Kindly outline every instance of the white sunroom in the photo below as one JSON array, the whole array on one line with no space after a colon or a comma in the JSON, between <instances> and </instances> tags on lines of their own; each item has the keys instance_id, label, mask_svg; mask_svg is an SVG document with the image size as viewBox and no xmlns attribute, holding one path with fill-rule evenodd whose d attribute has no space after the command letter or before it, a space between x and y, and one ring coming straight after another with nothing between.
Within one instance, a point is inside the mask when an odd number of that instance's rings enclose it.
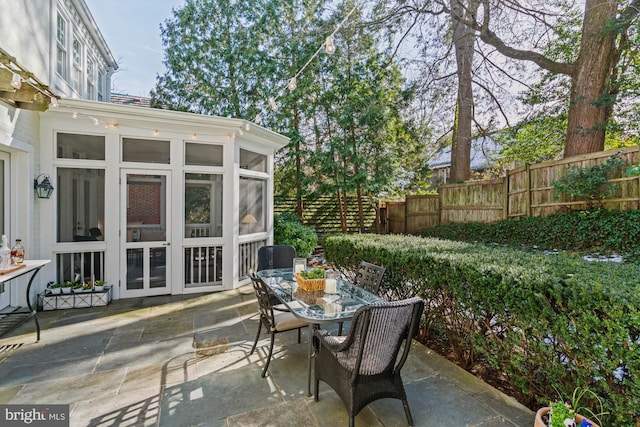
<instances>
[{"instance_id":1,"label":"white sunroom","mask_svg":"<svg viewBox=\"0 0 640 427\"><path fill-rule=\"evenodd\" d=\"M40 273L40 282L69 280L82 281L104 280L113 285L113 298L204 292L234 288L245 282L249 268L255 267L258 247L272 242L273 206L273 160L275 152L287 144L288 139L248 121L82 100L62 99L58 106L40 114L40 138L35 157L35 174L49 179L54 189L49 199L35 198L35 251L42 257L49 253L53 263Z\"/></svg>"}]
</instances>

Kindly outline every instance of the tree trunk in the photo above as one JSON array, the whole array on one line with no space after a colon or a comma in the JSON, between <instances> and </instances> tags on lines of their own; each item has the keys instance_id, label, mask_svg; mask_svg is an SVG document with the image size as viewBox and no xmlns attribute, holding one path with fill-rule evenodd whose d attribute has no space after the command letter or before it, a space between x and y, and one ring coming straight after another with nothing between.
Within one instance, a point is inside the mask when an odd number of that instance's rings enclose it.
<instances>
[{"instance_id":1,"label":"tree trunk","mask_svg":"<svg viewBox=\"0 0 640 427\"><path fill-rule=\"evenodd\" d=\"M604 147L605 131L611 109L610 105L614 101L610 95L609 84L615 62L615 34L608 28L616 17L616 10L617 2L613 0L586 0L580 51L576 64L575 73L572 77L572 82L564 158L583 154L602 151Z\"/></svg>"},{"instance_id":2,"label":"tree trunk","mask_svg":"<svg viewBox=\"0 0 640 427\"><path fill-rule=\"evenodd\" d=\"M467 181L471 175L470 155L471 147L471 132L474 106L472 84L472 66L475 36L474 30L465 24L465 22L474 22L479 4L479 0L468 0L466 5L464 0L450 0L452 24L457 67L458 87L458 92L452 142L451 161L451 181Z\"/></svg>"}]
</instances>

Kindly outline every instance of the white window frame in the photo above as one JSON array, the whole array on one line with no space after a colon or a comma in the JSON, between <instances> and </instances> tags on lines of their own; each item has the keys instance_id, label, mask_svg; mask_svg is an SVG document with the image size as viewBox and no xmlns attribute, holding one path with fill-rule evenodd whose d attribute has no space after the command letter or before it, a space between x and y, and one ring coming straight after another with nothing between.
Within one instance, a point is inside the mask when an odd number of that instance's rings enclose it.
<instances>
[{"instance_id":1,"label":"white window frame","mask_svg":"<svg viewBox=\"0 0 640 427\"><path fill-rule=\"evenodd\" d=\"M86 98L92 100L96 100L95 75L95 65L96 61L89 55L87 55L86 62Z\"/></svg>"},{"instance_id":2,"label":"white window frame","mask_svg":"<svg viewBox=\"0 0 640 427\"><path fill-rule=\"evenodd\" d=\"M98 72L97 83L97 100L100 101L105 101L105 95L104 97L105 88L105 74L103 70L99 68Z\"/></svg>"},{"instance_id":3,"label":"white window frame","mask_svg":"<svg viewBox=\"0 0 640 427\"><path fill-rule=\"evenodd\" d=\"M68 39L67 34L68 22L58 11L57 15L56 28L56 44L57 48L56 53L56 72L66 81L68 77L68 53L66 44Z\"/></svg>"},{"instance_id":4,"label":"white window frame","mask_svg":"<svg viewBox=\"0 0 640 427\"><path fill-rule=\"evenodd\" d=\"M83 45L79 37L75 34L73 34L72 45L73 66L72 85L73 89L80 95L82 95L83 77L83 69L82 65L83 51Z\"/></svg>"}]
</instances>

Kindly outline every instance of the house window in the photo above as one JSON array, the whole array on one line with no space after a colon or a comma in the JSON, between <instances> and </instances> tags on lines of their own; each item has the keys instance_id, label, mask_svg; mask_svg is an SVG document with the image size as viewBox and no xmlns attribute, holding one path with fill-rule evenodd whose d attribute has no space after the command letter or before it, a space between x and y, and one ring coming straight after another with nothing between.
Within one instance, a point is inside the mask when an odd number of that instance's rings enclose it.
<instances>
[{"instance_id":1,"label":"house window","mask_svg":"<svg viewBox=\"0 0 640 427\"><path fill-rule=\"evenodd\" d=\"M76 134L58 133L56 142L57 144L56 150L57 154L57 158L77 159L98 160L105 160L105 136L100 136L84 135Z\"/></svg>"},{"instance_id":2,"label":"house window","mask_svg":"<svg viewBox=\"0 0 640 427\"><path fill-rule=\"evenodd\" d=\"M104 227L105 188L104 169L58 168L56 189L57 195L57 242L74 242L98 240L97 235L102 234L95 231Z\"/></svg>"},{"instance_id":3,"label":"house window","mask_svg":"<svg viewBox=\"0 0 640 427\"><path fill-rule=\"evenodd\" d=\"M125 162L138 162L149 163L170 164L170 141L152 140L129 138L123 138L122 143L122 160Z\"/></svg>"},{"instance_id":4,"label":"house window","mask_svg":"<svg viewBox=\"0 0 640 427\"><path fill-rule=\"evenodd\" d=\"M66 22L59 13L57 16L57 25L56 38L57 42L56 61L56 71L63 79L67 80L67 60L66 37Z\"/></svg>"},{"instance_id":5,"label":"house window","mask_svg":"<svg viewBox=\"0 0 640 427\"><path fill-rule=\"evenodd\" d=\"M97 100L100 101L105 101L104 93L105 79L104 72L100 69L98 73L97 86Z\"/></svg>"},{"instance_id":6,"label":"house window","mask_svg":"<svg viewBox=\"0 0 640 427\"><path fill-rule=\"evenodd\" d=\"M240 235L248 234L265 231L266 194L267 185L265 180L244 177L240 177L239 200L240 226Z\"/></svg>"},{"instance_id":7,"label":"house window","mask_svg":"<svg viewBox=\"0 0 640 427\"><path fill-rule=\"evenodd\" d=\"M223 166L223 146L219 145L192 143L185 143L185 165L210 166Z\"/></svg>"},{"instance_id":8,"label":"house window","mask_svg":"<svg viewBox=\"0 0 640 427\"><path fill-rule=\"evenodd\" d=\"M223 186L223 175L212 174L186 173L184 187L184 222L185 226L184 235L187 238L195 238L218 237L222 237L222 214L223 200L222 196Z\"/></svg>"},{"instance_id":9,"label":"house window","mask_svg":"<svg viewBox=\"0 0 640 427\"><path fill-rule=\"evenodd\" d=\"M73 64L73 89L79 94L81 93L82 73L81 63L82 55L82 45L78 39L74 36L72 44Z\"/></svg>"},{"instance_id":10,"label":"house window","mask_svg":"<svg viewBox=\"0 0 640 427\"><path fill-rule=\"evenodd\" d=\"M243 169L259 172L266 172L267 158L265 155L260 154L249 151L248 150L240 149L240 168Z\"/></svg>"},{"instance_id":11,"label":"house window","mask_svg":"<svg viewBox=\"0 0 640 427\"><path fill-rule=\"evenodd\" d=\"M93 60L87 55L86 68L86 87L87 89L86 98L92 100L96 99L95 86L95 69Z\"/></svg>"}]
</instances>

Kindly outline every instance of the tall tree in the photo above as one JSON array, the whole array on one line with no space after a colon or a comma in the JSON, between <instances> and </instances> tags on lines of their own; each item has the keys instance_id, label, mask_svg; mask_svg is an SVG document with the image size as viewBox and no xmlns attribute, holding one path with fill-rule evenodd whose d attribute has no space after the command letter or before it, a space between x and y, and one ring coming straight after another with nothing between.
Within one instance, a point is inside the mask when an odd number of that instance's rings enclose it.
<instances>
[{"instance_id":1,"label":"tall tree","mask_svg":"<svg viewBox=\"0 0 640 427\"><path fill-rule=\"evenodd\" d=\"M517 48L508 44L491 28L492 16L495 6L488 0L483 0L483 20L469 23L478 30L482 40L496 48L500 53L513 59L531 61L546 70L556 73L568 75L571 80L567 126L564 148L564 157L604 150L605 132L618 91L616 79L620 59L627 46L629 28L633 25L637 25L637 19L640 14L640 0L625 1L607 0L585 0L580 43L576 59L570 62L559 62L537 51ZM544 23L545 15L524 7L516 2L497 2L515 12L531 16Z\"/></svg>"},{"instance_id":2,"label":"tall tree","mask_svg":"<svg viewBox=\"0 0 640 427\"><path fill-rule=\"evenodd\" d=\"M456 181L464 181L469 179L471 175L471 156L472 124L474 117L473 74L472 66L473 62L475 38L474 30L465 23L469 21L475 22L480 0L450 0L453 41L456 59L458 84L456 110L453 128L451 159L451 180Z\"/></svg>"}]
</instances>

